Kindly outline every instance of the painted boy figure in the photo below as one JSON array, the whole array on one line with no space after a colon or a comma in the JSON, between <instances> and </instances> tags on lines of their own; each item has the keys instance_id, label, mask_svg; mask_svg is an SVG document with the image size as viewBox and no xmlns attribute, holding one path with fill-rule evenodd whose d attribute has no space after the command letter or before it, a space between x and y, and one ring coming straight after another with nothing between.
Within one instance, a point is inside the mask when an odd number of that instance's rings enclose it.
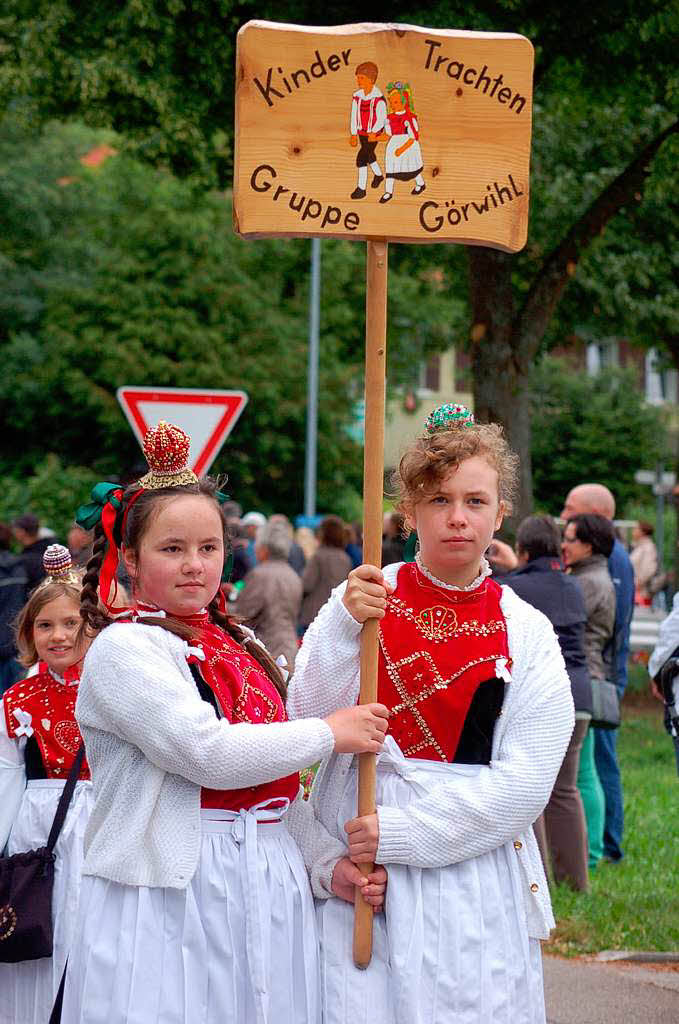
<instances>
[{"instance_id":1,"label":"painted boy figure","mask_svg":"<svg viewBox=\"0 0 679 1024\"><path fill-rule=\"evenodd\" d=\"M376 157L376 147L380 134L384 131L387 115L387 106L383 94L375 85L379 71L375 63L366 61L356 67L357 91L353 94L350 121L350 144L354 147L359 146L356 161L358 172L357 188L351 193L351 199L362 199L366 196L367 175L368 165L373 172L372 188L377 188L383 180L383 174Z\"/></svg>"}]
</instances>

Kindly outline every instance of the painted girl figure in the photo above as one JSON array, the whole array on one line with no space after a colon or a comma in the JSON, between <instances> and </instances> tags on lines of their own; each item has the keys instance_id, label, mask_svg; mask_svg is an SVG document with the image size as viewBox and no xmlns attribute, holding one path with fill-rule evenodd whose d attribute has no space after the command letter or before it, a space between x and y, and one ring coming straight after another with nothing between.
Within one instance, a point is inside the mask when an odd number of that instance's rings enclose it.
<instances>
[{"instance_id":1,"label":"painted girl figure","mask_svg":"<svg viewBox=\"0 0 679 1024\"><path fill-rule=\"evenodd\" d=\"M321 1015L316 925L305 863L319 863L319 844L335 858L347 851L318 824L300 793L298 771L335 751L379 750L386 727L386 710L376 705L349 708L300 722L286 721L285 682L275 662L253 635L229 616L220 586L225 554L226 524L214 482L197 478L186 464L191 439L178 428L161 421L144 439L150 472L126 490L102 483L92 493L100 514L83 588L81 613L89 630L97 632L86 659L76 711L91 767L95 801L85 839L85 861L76 930L65 979L62 1021L89 1024L243 1024L319 1024ZM382 902L385 876L380 870L366 880L344 856L333 891L352 899L355 883L374 906ZM133 606L112 616L103 612L97 594L107 594L121 557L132 582ZM91 508L85 505L78 517L89 521Z\"/></svg>"},{"instance_id":2,"label":"painted girl figure","mask_svg":"<svg viewBox=\"0 0 679 1024\"><path fill-rule=\"evenodd\" d=\"M380 619L378 698L389 710L389 732L377 764L377 813L356 818L357 759L333 755L321 765L312 790L312 807L329 833L345 842L351 860L383 864L388 875L384 914L374 918L373 955L367 971L358 970L352 963L352 910L335 897L318 902L325 1024L545 1024L540 943L554 926L549 894L532 825L547 803L573 729L574 715L569 682L554 630L544 615L492 579L485 553L511 504L519 465L497 424L478 425L465 407L446 405L431 413L424 433L407 448L395 476L400 512L421 543L415 563L357 567L332 595L304 636L288 698L288 713L299 718L358 700L361 625L369 618Z\"/></svg>"},{"instance_id":3,"label":"painted girl figure","mask_svg":"<svg viewBox=\"0 0 679 1024\"><path fill-rule=\"evenodd\" d=\"M415 196L422 193L426 187L422 173L423 169L423 161L419 138L419 128L415 113L412 91L408 82L394 81L387 85L387 95L389 110L382 139L388 139L385 157L385 191L379 202L384 204L393 198L395 180L408 181L415 179L415 184L410 193Z\"/></svg>"},{"instance_id":4,"label":"painted girl figure","mask_svg":"<svg viewBox=\"0 0 679 1024\"><path fill-rule=\"evenodd\" d=\"M82 742L74 715L81 665L89 641L80 637L81 574L73 570L68 549L58 544L48 546L42 559L46 577L32 593L17 621L17 643L21 664L27 669L37 663L37 672L9 687L0 703L0 847L10 855L45 847L62 791ZM44 1024L49 1018L74 933L83 858L83 838L92 802L92 790L87 765L84 761L55 850L55 873L52 897L53 956L0 965L0 1024Z\"/></svg>"}]
</instances>

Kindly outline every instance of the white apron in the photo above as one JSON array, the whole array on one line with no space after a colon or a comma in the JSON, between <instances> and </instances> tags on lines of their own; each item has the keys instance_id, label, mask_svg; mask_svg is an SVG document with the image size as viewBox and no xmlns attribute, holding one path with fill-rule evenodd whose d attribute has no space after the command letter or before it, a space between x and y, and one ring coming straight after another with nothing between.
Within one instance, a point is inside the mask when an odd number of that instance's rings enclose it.
<instances>
[{"instance_id":1,"label":"white apron","mask_svg":"<svg viewBox=\"0 0 679 1024\"><path fill-rule=\"evenodd\" d=\"M286 807L269 808L270 800L246 812L201 810L202 837L197 871L185 889L128 886L90 875L83 880L78 926L80 938L70 955L61 1024L320 1024L318 948L313 903L302 856L281 817Z\"/></svg>"},{"instance_id":2,"label":"white apron","mask_svg":"<svg viewBox=\"0 0 679 1024\"><path fill-rule=\"evenodd\" d=\"M387 865L388 879L384 913L374 916L373 955L367 971L357 970L352 961L353 906L333 898L317 902L325 1024L545 1024L540 943L528 937L516 851L511 841L496 850L443 868L418 868L405 865ZM430 790L446 773L476 774L481 766L449 764L404 757L394 740L388 736L377 766L377 805L402 807ZM337 823L338 835L345 835L343 825L356 815L357 768L349 771Z\"/></svg>"},{"instance_id":3,"label":"white apron","mask_svg":"<svg viewBox=\"0 0 679 1024\"><path fill-rule=\"evenodd\" d=\"M91 781L78 781L55 849L56 858L52 906L53 916L54 952L52 957L12 964L0 963L0 1024L47 1024L74 932L83 859L83 837L93 802ZM65 782L57 779L28 781L7 846L8 855L45 846Z\"/></svg>"}]
</instances>

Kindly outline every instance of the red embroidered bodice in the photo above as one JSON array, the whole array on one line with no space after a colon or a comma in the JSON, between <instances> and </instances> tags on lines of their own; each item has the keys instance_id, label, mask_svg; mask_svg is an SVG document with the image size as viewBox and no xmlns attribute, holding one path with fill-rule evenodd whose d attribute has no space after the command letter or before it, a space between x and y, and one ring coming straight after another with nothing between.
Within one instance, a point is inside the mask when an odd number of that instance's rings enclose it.
<instances>
[{"instance_id":1,"label":"red embroidered bodice","mask_svg":"<svg viewBox=\"0 0 679 1024\"><path fill-rule=\"evenodd\" d=\"M51 673L46 663L40 661L38 674L18 682L5 692L3 702L8 736L17 739L34 737L42 760L46 778L66 780L82 740L75 718L75 706L78 690L79 670L76 665L68 669L64 679L60 680ZM89 767L84 759L79 778L90 779Z\"/></svg>"},{"instance_id":2,"label":"red embroidered bodice","mask_svg":"<svg viewBox=\"0 0 679 1024\"><path fill-rule=\"evenodd\" d=\"M413 115L410 111L405 110L401 112L392 112L387 115L392 136L407 135L408 131L407 125L410 125L412 137L418 141L419 135Z\"/></svg>"},{"instance_id":3,"label":"red embroidered bodice","mask_svg":"<svg viewBox=\"0 0 679 1024\"><path fill-rule=\"evenodd\" d=\"M204 661L194 654L187 660L196 666L201 676L216 698L223 716L233 723L267 724L288 721L282 698L260 664L221 628L210 621L206 615L194 621L199 624L199 636L194 646L202 648L205 655ZM266 784L234 790L220 791L203 788L201 795L201 806L205 808L217 808L233 810L247 809L263 801L288 798L292 802L297 795L299 787L299 773L293 774Z\"/></svg>"},{"instance_id":4,"label":"red embroidered bodice","mask_svg":"<svg viewBox=\"0 0 679 1024\"><path fill-rule=\"evenodd\" d=\"M454 760L472 702L481 684L491 680L491 699L499 710L510 665L505 619L500 608L501 587L488 578L472 591L450 590L439 587L423 574L413 562L400 567L394 593L389 597L385 616L380 623L380 649L377 699L390 709L389 731L406 756L450 762Z\"/></svg>"}]
</instances>

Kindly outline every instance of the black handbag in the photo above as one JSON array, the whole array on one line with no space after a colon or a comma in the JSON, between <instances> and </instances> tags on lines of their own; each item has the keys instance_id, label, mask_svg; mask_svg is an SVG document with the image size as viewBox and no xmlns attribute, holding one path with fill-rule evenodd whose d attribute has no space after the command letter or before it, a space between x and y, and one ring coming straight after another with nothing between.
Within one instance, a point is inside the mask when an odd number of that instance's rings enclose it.
<instances>
[{"instance_id":1,"label":"black handbag","mask_svg":"<svg viewBox=\"0 0 679 1024\"><path fill-rule=\"evenodd\" d=\"M612 681L591 678L592 700L592 711L591 726L602 729L615 729L619 727L621 722L620 711L620 703L617 688Z\"/></svg>"},{"instance_id":2,"label":"black handbag","mask_svg":"<svg viewBox=\"0 0 679 1024\"><path fill-rule=\"evenodd\" d=\"M64 823L84 758L84 745L81 744L60 797L46 846L39 849L22 852L0 859L0 962L13 963L53 956L52 896L55 858L54 848Z\"/></svg>"}]
</instances>

